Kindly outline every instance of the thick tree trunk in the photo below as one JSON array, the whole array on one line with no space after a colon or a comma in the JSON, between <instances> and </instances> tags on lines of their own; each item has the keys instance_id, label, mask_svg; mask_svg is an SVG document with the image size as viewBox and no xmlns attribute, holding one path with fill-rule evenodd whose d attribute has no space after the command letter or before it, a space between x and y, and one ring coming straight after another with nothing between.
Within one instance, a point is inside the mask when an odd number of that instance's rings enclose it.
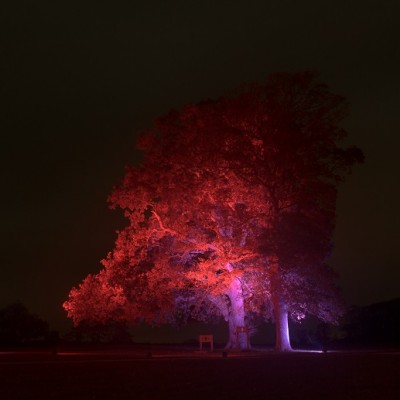
<instances>
[{"instance_id":1,"label":"thick tree trunk","mask_svg":"<svg viewBox=\"0 0 400 400\"><path fill-rule=\"evenodd\" d=\"M269 268L271 275L271 285L273 309L276 327L276 338L275 349L277 352L292 351L290 343L290 339L288 321L288 311L286 303L282 295L281 276L280 278L278 259L277 257L271 257L269 260Z\"/></svg>"},{"instance_id":2,"label":"thick tree trunk","mask_svg":"<svg viewBox=\"0 0 400 400\"><path fill-rule=\"evenodd\" d=\"M250 344L248 338L248 333L244 332L237 332L237 328L240 327L240 328L245 327L245 314L243 294L240 280L236 277L234 277L231 284L229 292L230 304L229 312L227 316L229 327L229 335L228 342L225 349L248 350L250 349Z\"/></svg>"},{"instance_id":3,"label":"thick tree trunk","mask_svg":"<svg viewBox=\"0 0 400 400\"><path fill-rule=\"evenodd\" d=\"M276 337L275 350L278 352L291 351L292 349L290 343L289 329L288 322L288 311L285 303L280 297L278 293L272 297L273 299L274 315L276 327Z\"/></svg>"}]
</instances>

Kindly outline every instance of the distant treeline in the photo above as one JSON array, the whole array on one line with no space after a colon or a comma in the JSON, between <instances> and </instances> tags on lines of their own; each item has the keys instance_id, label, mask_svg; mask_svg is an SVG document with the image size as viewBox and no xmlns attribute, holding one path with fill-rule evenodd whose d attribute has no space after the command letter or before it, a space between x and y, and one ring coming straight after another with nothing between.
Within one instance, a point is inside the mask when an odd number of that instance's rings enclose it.
<instances>
[{"instance_id":1,"label":"distant treeline","mask_svg":"<svg viewBox=\"0 0 400 400\"><path fill-rule=\"evenodd\" d=\"M295 323L290 326L292 343L295 348L308 347L321 348L326 347L330 348L334 347L359 346L367 347L372 346L400 346L400 298L363 307L350 307L340 326L326 325L311 318L300 324ZM4 347L23 346L56 346L60 341L72 343L91 343L98 344L105 343L126 344L133 343L135 329L127 324L122 322L110 321L106 324L82 323L78 326L73 328L60 339L57 331L52 331L46 321L33 314L22 304L18 302L0 309L0 346Z\"/></svg>"},{"instance_id":2,"label":"distant treeline","mask_svg":"<svg viewBox=\"0 0 400 400\"><path fill-rule=\"evenodd\" d=\"M351 344L370 345L388 344L391 345L400 345L400 298L389 301L378 303L363 307L352 307L347 314L343 327L346 333L346 342Z\"/></svg>"},{"instance_id":3,"label":"distant treeline","mask_svg":"<svg viewBox=\"0 0 400 400\"><path fill-rule=\"evenodd\" d=\"M307 318L301 323L291 323L290 327L291 333L291 342L294 348L311 348L315 349L330 348L378 347L383 346L387 347L391 346L400 347L400 299L395 299L390 301L377 303L367 306L354 306L350 307L338 326L328 325L321 322L313 318Z\"/></svg>"},{"instance_id":4,"label":"distant treeline","mask_svg":"<svg viewBox=\"0 0 400 400\"><path fill-rule=\"evenodd\" d=\"M58 336L57 332L51 331L48 323L44 320L33 314L31 314L25 306L19 302L17 302L0 309L0 346L19 346L41 344L46 343L50 344L58 340Z\"/></svg>"},{"instance_id":5,"label":"distant treeline","mask_svg":"<svg viewBox=\"0 0 400 400\"><path fill-rule=\"evenodd\" d=\"M126 323L111 321L106 324L81 323L78 327L73 328L61 338L58 332L50 329L48 322L29 312L26 306L19 302L17 302L0 309L0 346L5 347L36 346L55 346L61 342L59 341L77 343L111 343L126 344L132 341L130 330Z\"/></svg>"}]
</instances>

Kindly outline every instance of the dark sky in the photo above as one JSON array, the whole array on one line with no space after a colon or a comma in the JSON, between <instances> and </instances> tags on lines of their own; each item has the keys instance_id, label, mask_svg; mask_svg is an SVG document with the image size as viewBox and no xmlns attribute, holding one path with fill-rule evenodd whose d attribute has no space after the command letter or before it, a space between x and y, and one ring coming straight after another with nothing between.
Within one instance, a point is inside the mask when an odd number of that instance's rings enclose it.
<instances>
[{"instance_id":1,"label":"dark sky","mask_svg":"<svg viewBox=\"0 0 400 400\"><path fill-rule=\"evenodd\" d=\"M99 260L112 248L116 230L125 224L120 214L107 208L106 197L124 173L124 165L139 159L133 148L137 132L150 125L155 117L185 104L219 96L246 82L261 82L273 71L317 70L332 90L346 96L351 104L351 114L344 124L350 133L349 142L360 146L366 154L366 164L359 166L340 189L334 254L331 263L340 274L345 297L349 304L365 304L392 299L400 295L399 213L400 75L400 4L398 0L374 1L283 0L143 1L41 1L10 2L0 5L1 53L1 208L0 307L19 299L56 328L65 327L65 317L61 307L71 287L78 284L87 274L100 270Z\"/></svg>"}]
</instances>

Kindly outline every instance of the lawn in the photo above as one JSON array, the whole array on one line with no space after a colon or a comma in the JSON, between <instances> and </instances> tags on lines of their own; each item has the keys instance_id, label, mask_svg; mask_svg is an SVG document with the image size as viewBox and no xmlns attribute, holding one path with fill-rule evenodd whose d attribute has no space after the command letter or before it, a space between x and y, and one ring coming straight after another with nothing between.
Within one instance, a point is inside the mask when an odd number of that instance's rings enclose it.
<instances>
[{"instance_id":1,"label":"lawn","mask_svg":"<svg viewBox=\"0 0 400 400\"><path fill-rule=\"evenodd\" d=\"M193 351L163 351L157 348L150 353L146 348L133 351L97 352L66 352L55 355L47 353L0 353L1 400L55 399L59 400L100 399L224 399L228 400L241 399L341 399L400 399L400 352L367 352L303 353L277 354L272 352L230 353L224 358L221 351L213 354Z\"/></svg>"}]
</instances>

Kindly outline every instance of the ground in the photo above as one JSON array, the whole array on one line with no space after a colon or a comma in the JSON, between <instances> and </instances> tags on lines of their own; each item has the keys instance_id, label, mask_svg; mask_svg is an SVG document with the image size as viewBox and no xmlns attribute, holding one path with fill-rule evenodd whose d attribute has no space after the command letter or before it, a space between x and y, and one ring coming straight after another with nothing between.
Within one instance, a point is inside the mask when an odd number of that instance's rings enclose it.
<instances>
[{"instance_id":1,"label":"ground","mask_svg":"<svg viewBox=\"0 0 400 400\"><path fill-rule=\"evenodd\" d=\"M400 353L396 351L305 353L278 354L268 351L223 354L222 350L211 353L192 350L170 350L142 347L134 350L92 351L59 351L57 355L49 352L0 352L0 396L2 400L38 399L42 400L119 399L194 399L308 399L361 399L400 399Z\"/></svg>"}]
</instances>

